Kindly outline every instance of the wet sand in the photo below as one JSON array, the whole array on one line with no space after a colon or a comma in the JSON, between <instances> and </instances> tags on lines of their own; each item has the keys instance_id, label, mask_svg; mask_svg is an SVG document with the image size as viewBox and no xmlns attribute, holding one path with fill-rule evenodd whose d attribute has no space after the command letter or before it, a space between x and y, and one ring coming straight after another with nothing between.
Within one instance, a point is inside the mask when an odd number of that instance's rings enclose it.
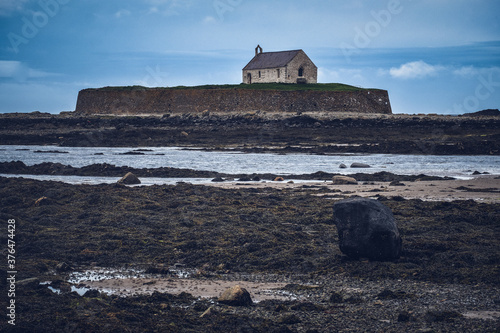
<instances>
[{"instance_id":1,"label":"wet sand","mask_svg":"<svg viewBox=\"0 0 500 333\"><path fill-rule=\"evenodd\" d=\"M331 181L323 181L303 183L291 183L287 180L282 181L250 182L237 182L207 183L206 185L228 189L251 188L264 188L269 187L277 189L298 189L302 188L313 189L315 188L323 190L317 195L330 197L333 199L336 197L342 198L351 196L372 197L380 196L393 197L401 197L407 199L418 199L426 201L474 200L479 202L496 203L500 202L500 178L493 176L481 176L473 179L465 180L413 181L415 182L398 182L403 185L391 185L391 182L358 182L358 185L333 185Z\"/></svg>"},{"instance_id":2,"label":"wet sand","mask_svg":"<svg viewBox=\"0 0 500 333\"><path fill-rule=\"evenodd\" d=\"M81 284L88 288L94 289L111 294L123 296L129 296L143 294L151 294L156 291L157 292L176 294L186 292L196 297L211 298L215 298L219 296L227 289L235 285L239 285L248 290L255 302L272 299L285 300L291 300L299 298L291 294L287 295L277 290L286 286L286 283L259 282L243 281L207 280L172 278L129 278L125 279L110 279L98 281L82 281Z\"/></svg>"}]
</instances>

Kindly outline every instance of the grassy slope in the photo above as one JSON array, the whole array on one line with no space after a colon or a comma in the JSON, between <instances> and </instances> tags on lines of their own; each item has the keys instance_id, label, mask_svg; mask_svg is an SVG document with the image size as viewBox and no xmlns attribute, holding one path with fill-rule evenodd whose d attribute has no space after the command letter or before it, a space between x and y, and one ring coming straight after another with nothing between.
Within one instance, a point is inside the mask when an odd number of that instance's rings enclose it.
<instances>
[{"instance_id":1,"label":"grassy slope","mask_svg":"<svg viewBox=\"0 0 500 333\"><path fill-rule=\"evenodd\" d=\"M182 86L163 88L148 88L140 86L103 87L96 90L114 91L115 90L121 91L128 90L166 89L179 89L177 90L186 89L241 89L264 90L296 91L312 90L315 91L354 91L367 90L367 89L339 83L327 83L305 84L268 83L259 83L255 84L236 84L232 85L228 84L224 85L212 85L190 86Z\"/></svg>"}]
</instances>

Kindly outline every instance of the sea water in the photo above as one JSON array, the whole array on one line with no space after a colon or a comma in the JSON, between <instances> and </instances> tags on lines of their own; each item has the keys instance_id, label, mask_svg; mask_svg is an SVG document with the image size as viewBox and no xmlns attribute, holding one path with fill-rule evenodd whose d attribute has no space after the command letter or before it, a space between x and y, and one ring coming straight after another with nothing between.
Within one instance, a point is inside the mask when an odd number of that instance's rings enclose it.
<instances>
[{"instance_id":1,"label":"sea water","mask_svg":"<svg viewBox=\"0 0 500 333\"><path fill-rule=\"evenodd\" d=\"M485 172L494 175L500 175L500 156L455 156L379 154L339 154L323 155L307 154L243 153L238 151L220 152L174 147L113 148L109 147L70 147L5 145L0 147L0 162L21 161L28 165L33 165L45 162L59 163L76 167L81 167L93 164L106 163L118 166L128 166L134 168L152 168L167 167L211 171L232 174L270 173L284 175L310 174L320 171L332 173L351 174L359 172L372 173L383 171L404 175L413 175L424 174L432 176L447 176L465 179L469 179L474 171ZM78 182L94 183L98 177L80 177ZM370 168L350 168L351 163L362 163L370 165ZM116 177L101 177L100 182L116 182ZM187 181L195 183L203 183L206 179L194 178ZM167 183L178 182L179 178L169 179L162 178ZM348 168L340 169L339 164L346 164ZM47 178L41 175L41 179ZM132 152L136 154L125 154Z\"/></svg>"}]
</instances>

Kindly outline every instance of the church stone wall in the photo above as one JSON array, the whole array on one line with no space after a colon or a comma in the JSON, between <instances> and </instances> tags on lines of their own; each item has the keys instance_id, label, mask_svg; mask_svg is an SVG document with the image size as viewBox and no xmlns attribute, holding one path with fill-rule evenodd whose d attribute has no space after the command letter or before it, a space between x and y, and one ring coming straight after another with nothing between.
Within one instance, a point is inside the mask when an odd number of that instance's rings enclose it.
<instances>
[{"instance_id":1,"label":"church stone wall","mask_svg":"<svg viewBox=\"0 0 500 333\"><path fill-rule=\"evenodd\" d=\"M287 67L282 67L278 68L274 68L254 70L247 70L243 71L243 82L247 84L254 83L296 83L289 80L287 80ZM252 75L251 76L251 80L248 79L248 74ZM279 69L279 74L277 73Z\"/></svg>"},{"instance_id":2,"label":"church stone wall","mask_svg":"<svg viewBox=\"0 0 500 333\"><path fill-rule=\"evenodd\" d=\"M297 78L302 78L306 80L305 84L306 83L317 83L317 68L307 56L304 52L299 52L295 58L289 63L288 68L288 77L292 82L290 83L297 83ZM302 76L299 76L299 69L302 68Z\"/></svg>"},{"instance_id":3,"label":"church stone wall","mask_svg":"<svg viewBox=\"0 0 500 333\"><path fill-rule=\"evenodd\" d=\"M298 78L303 79L303 83L317 83L317 68L305 53L301 50L285 67L282 67L250 70L243 70L243 83L247 84L256 83L297 83ZM299 70L302 66L302 76L299 76ZM251 80L249 80L249 73L251 76Z\"/></svg>"}]
</instances>

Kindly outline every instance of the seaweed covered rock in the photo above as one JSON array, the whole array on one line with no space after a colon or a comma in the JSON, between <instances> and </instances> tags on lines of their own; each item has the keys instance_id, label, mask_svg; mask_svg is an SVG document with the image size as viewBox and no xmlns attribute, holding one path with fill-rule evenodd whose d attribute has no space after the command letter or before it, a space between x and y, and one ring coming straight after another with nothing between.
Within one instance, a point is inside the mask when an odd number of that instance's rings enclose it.
<instances>
[{"instance_id":1,"label":"seaweed covered rock","mask_svg":"<svg viewBox=\"0 0 500 333\"><path fill-rule=\"evenodd\" d=\"M393 215L390 209L376 200L363 198L354 198L340 201L333 205L333 219L338 231L340 250L349 257L356 258L361 257L380 261L391 260L399 258L402 247L402 241Z\"/></svg>"},{"instance_id":2,"label":"seaweed covered rock","mask_svg":"<svg viewBox=\"0 0 500 333\"><path fill-rule=\"evenodd\" d=\"M141 182L138 177L134 174L130 172L129 171L126 175L121 178L118 182L120 184L130 185L141 184Z\"/></svg>"},{"instance_id":3,"label":"seaweed covered rock","mask_svg":"<svg viewBox=\"0 0 500 333\"><path fill-rule=\"evenodd\" d=\"M367 164L363 163L359 163L355 162L356 163L352 163L350 167L353 168L370 168L371 166Z\"/></svg>"},{"instance_id":4,"label":"seaweed covered rock","mask_svg":"<svg viewBox=\"0 0 500 333\"><path fill-rule=\"evenodd\" d=\"M332 184L335 185L357 185L357 183L356 179L352 177L339 175L336 175L332 177Z\"/></svg>"},{"instance_id":5,"label":"seaweed covered rock","mask_svg":"<svg viewBox=\"0 0 500 333\"><path fill-rule=\"evenodd\" d=\"M211 180L213 182L224 182L224 179L221 177L216 177Z\"/></svg>"}]
</instances>

